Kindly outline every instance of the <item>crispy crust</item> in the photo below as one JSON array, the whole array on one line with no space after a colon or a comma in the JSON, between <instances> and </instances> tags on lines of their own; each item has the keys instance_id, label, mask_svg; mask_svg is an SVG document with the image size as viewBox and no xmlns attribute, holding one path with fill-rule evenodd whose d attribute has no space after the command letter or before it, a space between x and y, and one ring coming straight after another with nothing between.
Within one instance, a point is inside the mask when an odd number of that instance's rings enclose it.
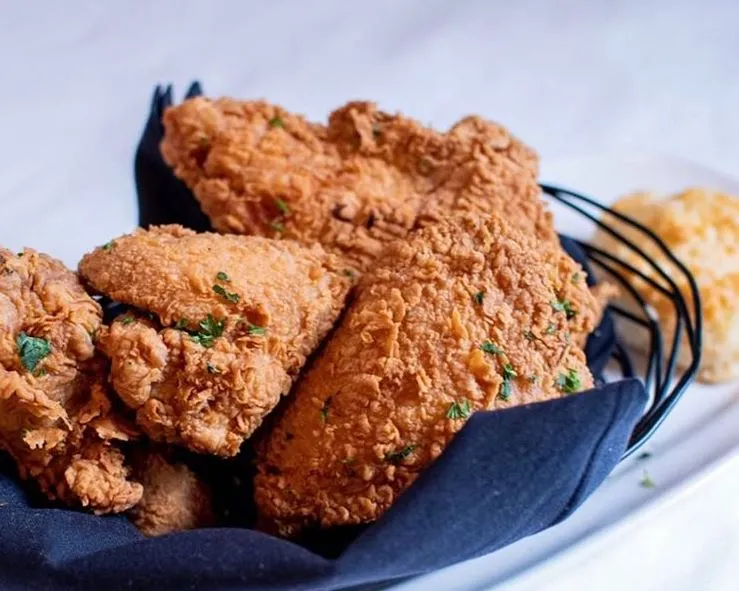
<instances>
[{"instance_id":1,"label":"crispy crust","mask_svg":"<svg viewBox=\"0 0 739 591\"><path fill-rule=\"evenodd\" d=\"M382 112L371 102L351 102L330 115L328 126L313 124L270 103L259 101L211 100L198 97L166 110L164 117L165 136L161 148L163 157L194 193L217 231L289 238L308 243L320 242L329 251L344 255L360 270L365 270L387 241L405 236L411 229L441 220L453 212L497 212L514 220L520 227L547 240L556 240L551 217L541 199L537 184L538 162L536 154L501 126L476 117L466 117L444 134L423 126L411 119Z\"/></svg>"},{"instance_id":2,"label":"crispy crust","mask_svg":"<svg viewBox=\"0 0 739 591\"><path fill-rule=\"evenodd\" d=\"M260 451L255 485L258 508L266 527L291 536L307 525L327 526L362 523L377 519L440 453L464 423L464 417L451 418L453 404L489 410L554 398L567 391L589 388L593 382L582 350L569 335L593 327L577 312L594 306L579 266L566 255L523 233L499 217L466 216L451 223L425 229L407 239L390 244L373 269L361 279L356 298L315 364L296 388L293 399ZM572 370L581 382L575 387L564 387L561 380ZM572 305L571 317L551 304L567 299ZM501 351L480 349L487 340ZM505 378L507 363L516 375ZM510 383L508 396L503 381Z\"/></svg>"},{"instance_id":3,"label":"crispy crust","mask_svg":"<svg viewBox=\"0 0 739 591\"><path fill-rule=\"evenodd\" d=\"M73 505L88 507L97 513L118 512L128 509L140 499L142 492L141 484L130 481L123 454L114 443L135 437L135 430L113 411L104 386L104 363L95 354L92 336L101 326L101 308L85 293L76 276L58 261L27 248L20 256L0 248L0 446L15 458L22 478L35 480L47 497ZM22 363L17 340L21 332L48 341L52 351L31 371Z\"/></svg>"},{"instance_id":4,"label":"crispy crust","mask_svg":"<svg viewBox=\"0 0 739 591\"><path fill-rule=\"evenodd\" d=\"M213 503L210 487L183 463L170 461L165 450L160 451L145 449L140 449L136 455L134 462L136 476L144 486L144 493L140 502L131 512L130 517L139 530L146 536L157 536L180 531L210 526L214 524Z\"/></svg>"},{"instance_id":5,"label":"crispy crust","mask_svg":"<svg viewBox=\"0 0 739 591\"><path fill-rule=\"evenodd\" d=\"M125 236L83 258L79 270L94 289L118 301L135 307L141 312L125 315L99 334L100 347L111 360L111 382L122 400L136 411L138 425L154 440L181 444L193 450L225 456L235 455L244 439L250 436L289 388L308 357L331 328L342 307L351 282L334 258L317 245L308 248L290 241L273 241L265 238L200 234L175 226L166 226ZM202 330L198 325L209 318L223 326L223 333L208 343L198 342L190 335Z\"/></svg>"}]
</instances>

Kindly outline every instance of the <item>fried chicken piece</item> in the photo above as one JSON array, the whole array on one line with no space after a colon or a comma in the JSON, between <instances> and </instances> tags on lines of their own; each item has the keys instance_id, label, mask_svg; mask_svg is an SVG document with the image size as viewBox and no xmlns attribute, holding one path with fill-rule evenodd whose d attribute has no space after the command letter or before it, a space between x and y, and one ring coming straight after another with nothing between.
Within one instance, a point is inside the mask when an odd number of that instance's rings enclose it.
<instances>
[{"instance_id":1,"label":"fried chicken piece","mask_svg":"<svg viewBox=\"0 0 739 591\"><path fill-rule=\"evenodd\" d=\"M142 486L130 479L123 453L115 443L135 437L135 430L113 411L104 386L105 362L95 354L92 335L101 328L102 314L99 305L87 295L75 274L58 261L30 249L16 255L0 247L0 446L14 457L22 479L34 479L47 497L75 506L88 507L96 513L118 512L128 509L141 498Z\"/></svg>"},{"instance_id":2,"label":"fried chicken piece","mask_svg":"<svg viewBox=\"0 0 739 591\"><path fill-rule=\"evenodd\" d=\"M204 482L184 463L171 461L164 450L159 451L146 449L138 451L134 458L134 472L144 487L144 493L142 499L131 512L130 517L139 530L146 536L155 536L213 525L214 519L211 490L209 486Z\"/></svg>"},{"instance_id":3,"label":"fried chicken piece","mask_svg":"<svg viewBox=\"0 0 739 591\"><path fill-rule=\"evenodd\" d=\"M500 213L527 231L551 242L556 240L552 219L541 198L537 183L538 161L536 154L499 125L474 117L464 118L444 134L404 117L388 115L369 102L351 102L330 115L328 126L314 124L275 105L260 101L210 100L200 96L168 109L164 116L165 137L160 148L165 159L194 194L218 231L295 239L308 244L319 242L329 251L346 256L359 271L367 269L386 242L406 235L413 228L442 220L454 212Z\"/></svg>"},{"instance_id":4,"label":"fried chicken piece","mask_svg":"<svg viewBox=\"0 0 739 591\"><path fill-rule=\"evenodd\" d=\"M351 102L331 114L328 126L314 124L275 105L260 101L210 100L199 96L167 110L164 116L165 137L160 148L165 159L194 194L218 231L295 239L306 244L320 243L329 251L343 256L357 271L366 271L387 242L407 235L413 229L443 221L453 213L470 212L486 215L497 213L521 229L560 249L552 218L537 184L538 159L535 153L499 125L474 116L464 118L443 134L404 117L388 115L369 102ZM603 313L603 296L580 311L594 325ZM585 343L587 333L572 333L577 343ZM601 291L601 295L610 297L613 292Z\"/></svg>"},{"instance_id":5,"label":"fried chicken piece","mask_svg":"<svg viewBox=\"0 0 739 591\"><path fill-rule=\"evenodd\" d=\"M468 214L449 223L430 227L389 245L372 270L360 280L355 299L320 356L298 385L289 405L260 449L255 486L256 502L266 528L289 536L310 525L331 526L363 523L376 520L443 450L471 412L504 408L549 399L592 387L593 382L582 349L569 337L574 325L583 322L580 311L593 305L580 267L569 257L517 229L496 214L485 219Z\"/></svg>"},{"instance_id":6,"label":"fried chicken piece","mask_svg":"<svg viewBox=\"0 0 739 591\"><path fill-rule=\"evenodd\" d=\"M95 290L119 302L136 307L141 312L124 315L98 334L99 347L111 360L111 383L122 400L136 411L137 423L153 440L177 443L197 452L233 456L291 386L294 378L338 317L351 282L334 256L326 254L320 246L305 247L291 241L275 241L264 238L195 233L178 226L165 226L122 237L84 257L79 271Z\"/></svg>"}]
</instances>

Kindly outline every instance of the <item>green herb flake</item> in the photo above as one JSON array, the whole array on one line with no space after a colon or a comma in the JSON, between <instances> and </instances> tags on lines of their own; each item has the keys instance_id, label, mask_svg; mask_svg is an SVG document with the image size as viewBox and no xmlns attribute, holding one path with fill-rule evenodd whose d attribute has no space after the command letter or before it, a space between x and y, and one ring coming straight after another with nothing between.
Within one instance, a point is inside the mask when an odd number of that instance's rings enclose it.
<instances>
[{"instance_id":1,"label":"green herb flake","mask_svg":"<svg viewBox=\"0 0 739 591\"><path fill-rule=\"evenodd\" d=\"M240 296L235 293L229 292L220 285L213 285L213 291L228 301L232 303L238 303L240 300Z\"/></svg>"},{"instance_id":2,"label":"green herb flake","mask_svg":"<svg viewBox=\"0 0 739 591\"><path fill-rule=\"evenodd\" d=\"M535 375L530 375L528 378L529 382L535 385L538 383L538 377Z\"/></svg>"},{"instance_id":3,"label":"green herb flake","mask_svg":"<svg viewBox=\"0 0 739 591\"><path fill-rule=\"evenodd\" d=\"M268 123L269 123L270 127L275 128L284 128L284 122L280 116L274 116L274 117L270 119Z\"/></svg>"},{"instance_id":4,"label":"green herb flake","mask_svg":"<svg viewBox=\"0 0 739 591\"><path fill-rule=\"evenodd\" d=\"M556 333L557 328L556 324L550 322L544 332L545 335L552 335Z\"/></svg>"},{"instance_id":5,"label":"green herb flake","mask_svg":"<svg viewBox=\"0 0 739 591\"><path fill-rule=\"evenodd\" d=\"M21 258L23 257L25 253L23 251L19 251L17 254L18 257Z\"/></svg>"},{"instance_id":6,"label":"green herb flake","mask_svg":"<svg viewBox=\"0 0 739 591\"><path fill-rule=\"evenodd\" d=\"M251 336L260 336L266 334L266 328L249 323L248 322L247 329L247 334Z\"/></svg>"},{"instance_id":7,"label":"green herb flake","mask_svg":"<svg viewBox=\"0 0 739 591\"><path fill-rule=\"evenodd\" d=\"M418 446L415 444L410 444L397 451L393 452L389 452L385 454L385 461L396 464L408 458Z\"/></svg>"},{"instance_id":8,"label":"green herb flake","mask_svg":"<svg viewBox=\"0 0 739 591\"><path fill-rule=\"evenodd\" d=\"M221 370L211 363L209 361L206 365L208 373L216 375L222 374Z\"/></svg>"},{"instance_id":9,"label":"green herb flake","mask_svg":"<svg viewBox=\"0 0 739 591\"><path fill-rule=\"evenodd\" d=\"M274 201L275 205L280 212L283 216L287 216L291 215L291 211L288 205L284 200L280 198L276 198Z\"/></svg>"},{"instance_id":10,"label":"green herb flake","mask_svg":"<svg viewBox=\"0 0 739 591\"><path fill-rule=\"evenodd\" d=\"M343 272L344 275L350 278L354 278L355 277L355 273L353 270L349 269L344 269Z\"/></svg>"},{"instance_id":11,"label":"green herb flake","mask_svg":"<svg viewBox=\"0 0 739 591\"><path fill-rule=\"evenodd\" d=\"M576 284L580 281L581 275L579 272L574 272L571 278L571 282L572 284Z\"/></svg>"},{"instance_id":12,"label":"green herb flake","mask_svg":"<svg viewBox=\"0 0 739 591\"><path fill-rule=\"evenodd\" d=\"M16 339L16 344L19 356L22 364L27 370L31 372L35 371L39 363L51 353L52 349L51 344L46 339L29 336L25 332L21 332Z\"/></svg>"},{"instance_id":13,"label":"green herb flake","mask_svg":"<svg viewBox=\"0 0 739 591\"><path fill-rule=\"evenodd\" d=\"M43 377L47 375L47 371L44 367L40 369L33 372L33 376L38 378Z\"/></svg>"},{"instance_id":14,"label":"green herb flake","mask_svg":"<svg viewBox=\"0 0 739 591\"><path fill-rule=\"evenodd\" d=\"M577 371L573 369L568 369L566 373L560 373L555 380L555 384L558 388L558 389L564 393L574 393L579 391L582 386L582 382Z\"/></svg>"},{"instance_id":15,"label":"green herb flake","mask_svg":"<svg viewBox=\"0 0 739 591\"><path fill-rule=\"evenodd\" d=\"M517 377L517 373L511 365L512 364L503 364L503 370L502 375L505 380L510 380Z\"/></svg>"},{"instance_id":16,"label":"green herb flake","mask_svg":"<svg viewBox=\"0 0 739 591\"><path fill-rule=\"evenodd\" d=\"M656 485L649 475L647 471L643 470L643 475L639 483L642 488L651 489L656 487Z\"/></svg>"},{"instance_id":17,"label":"green herb flake","mask_svg":"<svg viewBox=\"0 0 739 591\"><path fill-rule=\"evenodd\" d=\"M485 292L484 291L480 291L475 294L474 293L473 299L476 304L481 305L483 304L485 296Z\"/></svg>"},{"instance_id":18,"label":"green herb flake","mask_svg":"<svg viewBox=\"0 0 739 591\"><path fill-rule=\"evenodd\" d=\"M573 309L572 304L569 300L556 300L550 303L554 310L558 312L563 312L566 314L566 318L570 319L577 315L577 312Z\"/></svg>"},{"instance_id":19,"label":"green herb flake","mask_svg":"<svg viewBox=\"0 0 739 591\"><path fill-rule=\"evenodd\" d=\"M569 332L566 332L564 335L564 339L566 344L570 345L571 343L571 336Z\"/></svg>"},{"instance_id":20,"label":"green herb flake","mask_svg":"<svg viewBox=\"0 0 739 591\"><path fill-rule=\"evenodd\" d=\"M536 337L532 330L527 330L525 331L524 331L523 335L526 340L531 341L535 340Z\"/></svg>"},{"instance_id":21,"label":"green herb flake","mask_svg":"<svg viewBox=\"0 0 739 591\"><path fill-rule=\"evenodd\" d=\"M471 413L471 406L468 400L464 399L460 402L453 402L450 406L446 414L447 418L454 420L463 419L468 417Z\"/></svg>"},{"instance_id":22,"label":"green herb flake","mask_svg":"<svg viewBox=\"0 0 739 591\"><path fill-rule=\"evenodd\" d=\"M114 247L115 243L114 241L111 241L105 244L101 247L103 251L109 251Z\"/></svg>"},{"instance_id":23,"label":"green herb flake","mask_svg":"<svg viewBox=\"0 0 739 591\"><path fill-rule=\"evenodd\" d=\"M216 275L216 280L224 282L229 282L231 281L229 275L223 271L219 271Z\"/></svg>"},{"instance_id":24,"label":"green herb flake","mask_svg":"<svg viewBox=\"0 0 739 591\"><path fill-rule=\"evenodd\" d=\"M490 341L485 341L480 345L480 349L486 353L498 355L503 355L504 353L503 349L502 349L494 343Z\"/></svg>"},{"instance_id":25,"label":"green herb flake","mask_svg":"<svg viewBox=\"0 0 739 591\"><path fill-rule=\"evenodd\" d=\"M127 316L123 316L120 320L120 323L125 326L128 325L132 324L135 320L134 316L129 315L125 315Z\"/></svg>"},{"instance_id":26,"label":"green herb flake","mask_svg":"<svg viewBox=\"0 0 739 591\"><path fill-rule=\"evenodd\" d=\"M503 365L502 372L503 381L499 390L498 397L502 400L507 401L510 399L512 392L512 380L518 376L512 365L507 363Z\"/></svg>"},{"instance_id":27,"label":"green herb flake","mask_svg":"<svg viewBox=\"0 0 739 591\"><path fill-rule=\"evenodd\" d=\"M189 323L188 319L184 318L182 318L175 323L174 328L178 330L187 330L188 328Z\"/></svg>"},{"instance_id":28,"label":"green herb flake","mask_svg":"<svg viewBox=\"0 0 739 591\"><path fill-rule=\"evenodd\" d=\"M285 227L284 229L284 224L278 220L272 220L274 221L270 222L270 227L275 231L279 233L284 233Z\"/></svg>"},{"instance_id":29,"label":"green herb flake","mask_svg":"<svg viewBox=\"0 0 739 591\"><path fill-rule=\"evenodd\" d=\"M322 423L326 423L328 419L330 408L332 401L332 396L328 396L324 402L320 411L321 419Z\"/></svg>"},{"instance_id":30,"label":"green herb flake","mask_svg":"<svg viewBox=\"0 0 739 591\"><path fill-rule=\"evenodd\" d=\"M224 320L217 321L213 316L209 314L206 319L201 321L199 324L199 331L197 332L190 333L192 340L208 349L213 346L215 339L221 336L224 332L225 322Z\"/></svg>"},{"instance_id":31,"label":"green herb flake","mask_svg":"<svg viewBox=\"0 0 739 591\"><path fill-rule=\"evenodd\" d=\"M509 401L512 393L512 389L511 384L509 380L504 380L501 386L498 394L498 398L504 401Z\"/></svg>"}]
</instances>

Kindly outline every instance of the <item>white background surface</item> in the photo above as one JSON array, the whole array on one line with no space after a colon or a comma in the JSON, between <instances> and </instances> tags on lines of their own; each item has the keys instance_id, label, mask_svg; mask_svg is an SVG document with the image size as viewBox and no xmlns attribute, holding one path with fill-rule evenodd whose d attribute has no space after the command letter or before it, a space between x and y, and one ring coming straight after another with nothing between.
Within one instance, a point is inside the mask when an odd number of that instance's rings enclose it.
<instances>
[{"instance_id":1,"label":"white background surface","mask_svg":"<svg viewBox=\"0 0 739 591\"><path fill-rule=\"evenodd\" d=\"M81 253L136 225L136 210L132 176L132 155L146 115L153 84L172 81L180 95L191 79L200 77L208 94L267 98L319 119L350 98L372 98L388 110L398 110L443 128L464 114L474 111L503 122L542 153L545 170L557 171L557 163L570 156L607 153L671 153L739 176L739 3L732 1L457 1L187 2L0 2L0 243L14 249L27 245L50 252L74 266ZM600 539L589 554L558 559L548 571L546 589L737 589L739 570L739 468L734 461L616 537ZM515 590L542 588L540 583L522 581Z\"/></svg>"}]
</instances>

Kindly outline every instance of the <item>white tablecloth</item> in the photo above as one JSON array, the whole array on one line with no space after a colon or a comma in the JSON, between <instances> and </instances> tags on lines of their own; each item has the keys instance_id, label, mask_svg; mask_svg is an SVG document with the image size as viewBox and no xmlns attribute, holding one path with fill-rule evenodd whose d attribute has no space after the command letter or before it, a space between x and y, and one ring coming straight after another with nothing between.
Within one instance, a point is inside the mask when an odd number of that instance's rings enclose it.
<instances>
[{"instance_id":1,"label":"white tablecloth","mask_svg":"<svg viewBox=\"0 0 739 591\"><path fill-rule=\"evenodd\" d=\"M590 153L669 153L700 161L730 173L739 174L739 4L735 0L671 1L451 1L433 0L354 2L348 0L247 2L13 2L0 0L0 243L14 249L26 245L53 253L73 266L82 252L136 225L136 208L132 177L132 157L155 83L173 82L179 94L194 77L202 80L208 94L267 98L318 119L350 98L372 98L388 110L399 110L442 128L471 111L499 120L540 151L545 160ZM618 539L602 543L585 563L557 562L547 589L736 589L739 559L722 550L737 547L739 481L736 468L717 474Z\"/></svg>"}]
</instances>

